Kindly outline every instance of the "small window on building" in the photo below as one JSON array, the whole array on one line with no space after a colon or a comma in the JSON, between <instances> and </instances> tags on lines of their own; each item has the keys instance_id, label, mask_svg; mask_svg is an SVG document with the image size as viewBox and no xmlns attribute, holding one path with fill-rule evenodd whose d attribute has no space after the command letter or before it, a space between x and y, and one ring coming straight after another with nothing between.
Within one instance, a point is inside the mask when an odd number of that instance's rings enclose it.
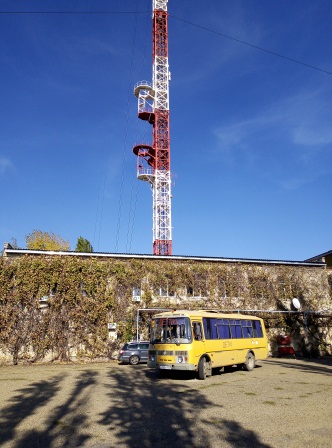
<instances>
[{"instance_id":1,"label":"small window on building","mask_svg":"<svg viewBox=\"0 0 332 448\"><path fill-rule=\"evenodd\" d=\"M194 294L194 290L192 286L187 286L187 296L193 296Z\"/></svg>"},{"instance_id":2,"label":"small window on building","mask_svg":"<svg viewBox=\"0 0 332 448\"><path fill-rule=\"evenodd\" d=\"M162 288L162 286L159 290L159 295L162 297L167 297L168 295L168 289Z\"/></svg>"},{"instance_id":3,"label":"small window on building","mask_svg":"<svg viewBox=\"0 0 332 448\"><path fill-rule=\"evenodd\" d=\"M133 290L133 296L139 296L140 298L141 294L141 288L139 287L134 287Z\"/></svg>"}]
</instances>

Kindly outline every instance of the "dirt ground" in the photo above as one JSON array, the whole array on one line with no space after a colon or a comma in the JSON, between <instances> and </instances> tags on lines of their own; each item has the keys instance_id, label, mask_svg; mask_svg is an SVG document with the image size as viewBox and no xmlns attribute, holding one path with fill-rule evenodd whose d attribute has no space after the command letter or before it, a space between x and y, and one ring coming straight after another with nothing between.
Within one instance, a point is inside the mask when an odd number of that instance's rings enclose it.
<instances>
[{"instance_id":1,"label":"dirt ground","mask_svg":"<svg viewBox=\"0 0 332 448\"><path fill-rule=\"evenodd\" d=\"M260 362L252 372L237 370L216 374L204 381L199 381L194 376L183 375L160 379L144 365L135 366L119 365L115 362L96 364L77 364L14 366L0 366L0 447L7 448L83 447L88 448L129 447L180 447L184 448L249 447L332 447L332 359L308 360L282 359L272 358Z\"/></svg>"}]
</instances>

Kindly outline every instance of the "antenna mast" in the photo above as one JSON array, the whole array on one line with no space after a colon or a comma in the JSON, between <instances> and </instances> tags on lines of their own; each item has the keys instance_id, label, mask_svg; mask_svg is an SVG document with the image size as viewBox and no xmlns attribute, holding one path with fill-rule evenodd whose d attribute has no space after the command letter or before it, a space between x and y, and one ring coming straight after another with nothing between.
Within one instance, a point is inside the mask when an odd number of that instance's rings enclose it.
<instances>
[{"instance_id":1,"label":"antenna mast","mask_svg":"<svg viewBox=\"0 0 332 448\"><path fill-rule=\"evenodd\" d=\"M149 122L153 127L152 135L153 139L152 145L144 144L137 145L132 149L137 158L137 175L138 179L149 182L153 193L153 255L172 255L171 199L170 147L169 112L169 84L170 76L168 60L168 19L167 6L168 0L152 0L153 13L152 17L153 37L153 79L152 83L145 81L141 81L134 86L134 93L138 100L138 117Z\"/></svg>"}]
</instances>

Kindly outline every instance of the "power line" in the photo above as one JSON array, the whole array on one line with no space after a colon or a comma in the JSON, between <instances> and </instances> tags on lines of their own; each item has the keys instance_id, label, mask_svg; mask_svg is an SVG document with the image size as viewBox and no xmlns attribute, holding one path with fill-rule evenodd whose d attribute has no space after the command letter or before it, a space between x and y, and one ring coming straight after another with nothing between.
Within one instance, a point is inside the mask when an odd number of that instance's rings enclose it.
<instances>
[{"instance_id":1,"label":"power line","mask_svg":"<svg viewBox=\"0 0 332 448\"><path fill-rule=\"evenodd\" d=\"M127 237L126 248L126 253L131 252L131 246L132 242L135 223L136 211L138 199L138 186L139 182L137 182L137 168L135 165L135 176L132 177L131 193L130 198L129 214L128 219ZM144 72L146 56L147 54L146 48L147 46L149 23L146 19L145 32L145 36L143 53L142 62L142 72ZM136 124L136 141L138 141L138 136L139 124L137 119Z\"/></svg>"},{"instance_id":2,"label":"power line","mask_svg":"<svg viewBox=\"0 0 332 448\"><path fill-rule=\"evenodd\" d=\"M125 169L125 165L127 157L127 141L128 135L129 113L129 109L130 99L132 95L128 89L127 96L127 107L126 105L127 112L126 117L124 137L123 148L123 155L121 171L121 178L119 194L118 213L116 231L115 252L117 252L119 244L121 223L124 188L125 179L124 178ZM137 14L135 14L135 18L133 30L133 38L131 52L131 59L129 73L129 81L128 86L133 84L132 80L134 65L135 50L137 30L138 26L137 18ZM136 0L136 6L138 9L139 1L140 0Z\"/></svg>"},{"instance_id":3,"label":"power line","mask_svg":"<svg viewBox=\"0 0 332 448\"><path fill-rule=\"evenodd\" d=\"M144 14L149 12L150 13L152 11L0 11L0 14L97 14Z\"/></svg>"},{"instance_id":4,"label":"power line","mask_svg":"<svg viewBox=\"0 0 332 448\"><path fill-rule=\"evenodd\" d=\"M328 71L312 65L281 54L271 50L258 46L212 29L175 16L169 13L169 17L203 30L237 42L250 47L284 59L304 66L308 68L316 70L327 74L332 75L332 72ZM63 14L100 15L104 14L109 15L124 14L122 15L131 14L143 14L150 13L150 11L0 11L0 14L42 14L56 14L60 15Z\"/></svg>"},{"instance_id":5,"label":"power line","mask_svg":"<svg viewBox=\"0 0 332 448\"><path fill-rule=\"evenodd\" d=\"M332 72L325 70L309 64L305 63L283 55L279 53L264 48L233 37L217 31L211 29L180 18L169 14L169 16L175 19L204 30L218 35L245 45L270 54L290 61L307 67L313 69L323 72L332 76Z\"/></svg>"}]
</instances>

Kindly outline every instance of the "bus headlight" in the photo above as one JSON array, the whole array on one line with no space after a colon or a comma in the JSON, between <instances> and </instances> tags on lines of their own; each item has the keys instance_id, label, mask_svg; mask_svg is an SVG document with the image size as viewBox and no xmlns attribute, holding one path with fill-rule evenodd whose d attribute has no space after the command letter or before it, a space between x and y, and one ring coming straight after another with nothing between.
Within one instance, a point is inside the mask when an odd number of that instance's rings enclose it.
<instances>
[{"instance_id":1,"label":"bus headlight","mask_svg":"<svg viewBox=\"0 0 332 448\"><path fill-rule=\"evenodd\" d=\"M151 362L155 362L155 355L150 355L150 357L149 357Z\"/></svg>"},{"instance_id":2,"label":"bus headlight","mask_svg":"<svg viewBox=\"0 0 332 448\"><path fill-rule=\"evenodd\" d=\"M188 352L186 351L179 351L174 354L176 354L176 358L178 363L188 363Z\"/></svg>"},{"instance_id":3,"label":"bus headlight","mask_svg":"<svg viewBox=\"0 0 332 448\"><path fill-rule=\"evenodd\" d=\"M188 353L186 352L182 352L184 353L180 353L176 355L177 362L180 364L186 364L188 361Z\"/></svg>"}]
</instances>

